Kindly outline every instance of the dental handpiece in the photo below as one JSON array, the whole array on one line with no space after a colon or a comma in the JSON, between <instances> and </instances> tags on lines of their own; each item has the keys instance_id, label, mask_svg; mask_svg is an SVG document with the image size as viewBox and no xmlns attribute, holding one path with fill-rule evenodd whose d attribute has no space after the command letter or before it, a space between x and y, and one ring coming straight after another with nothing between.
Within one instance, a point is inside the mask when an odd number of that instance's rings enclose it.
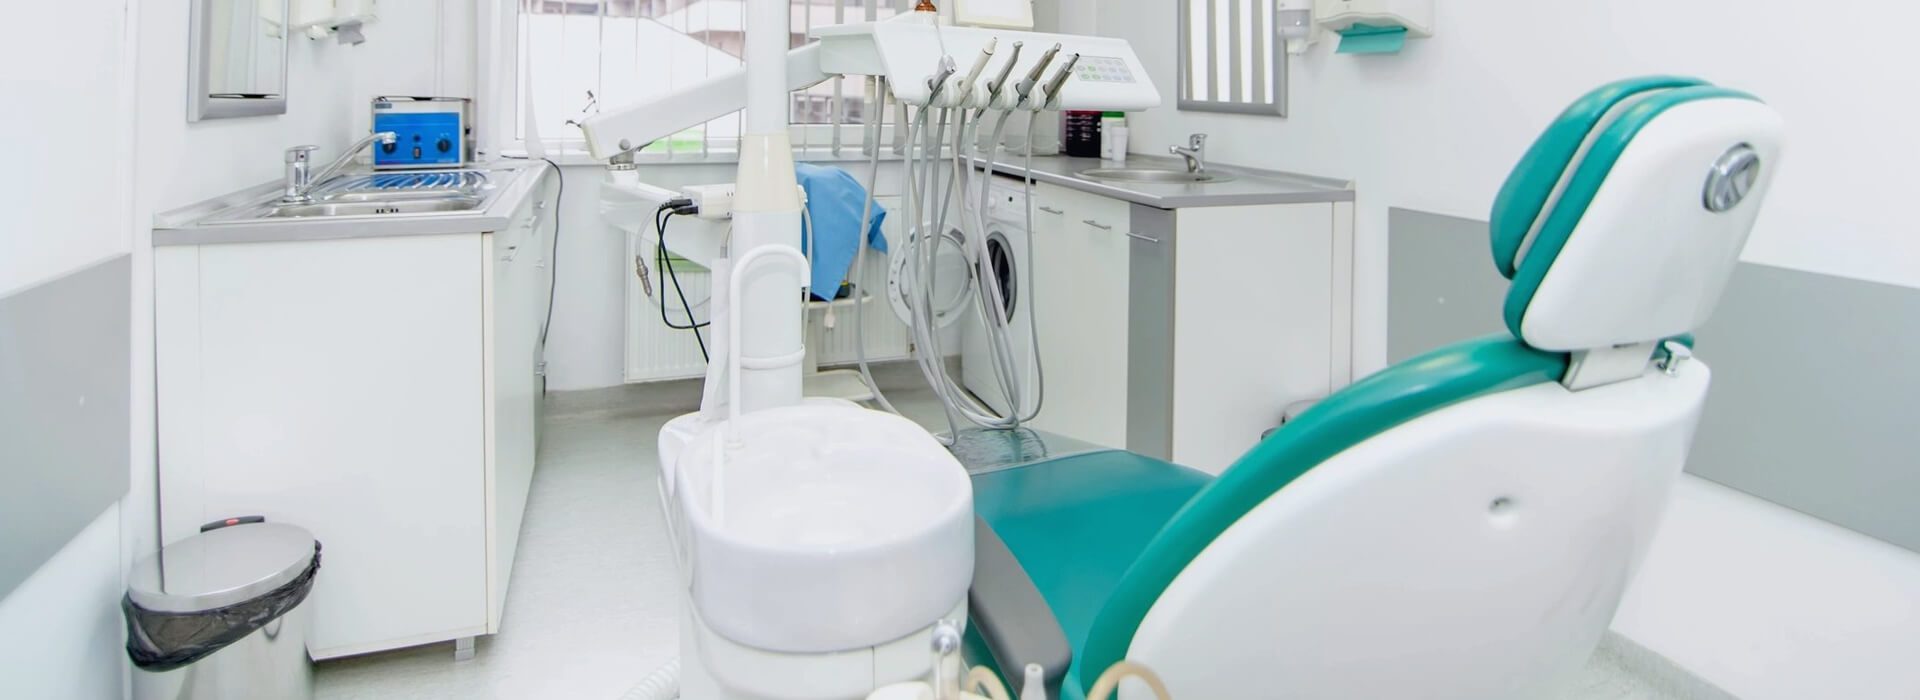
<instances>
[{"instance_id":1,"label":"dental handpiece","mask_svg":"<svg viewBox=\"0 0 1920 700\"><path fill-rule=\"evenodd\" d=\"M960 103L968 99L976 88L978 79L996 51L998 38L990 38L961 84L961 93L957 99L956 106L963 107L966 105Z\"/></svg>"},{"instance_id":2,"label":"dental handpiece","mask_svg":"<svg viewBox=\"0 0 1920 700\"><path fill-rule=\"evenodd\" d=\"M1053 110L1059 105L1060 95L1065 83L1071 76L1082 55L1077 53L1070 56L1067 61L1047 84L1044 89L1045 101L1043 109Z\"/></svg>"},{"instance_id":3,"label":"dental handpiece","mask_svg":"<svg viewBox=\"0 0 1920 700\"><path fill-rule=\"evenodd\" d=\"M1017 104L1024 104L1034 88L1038 84L1046 69L1054 59L1062 48L1061 44L1057 43L1046 51L1033 67L1025 78L1016 85L1016 94L1020 98Z\"/></svg>"},{"instance_id":4,"label":"dental handpiece","mask_svg":"<svg viewBox=\"0 0 1920 700\"><path fill-rule=\"evenodd\" d=\"M951 56L943 56L935 73L927 79L927 85L929 89L928 107L934 107L933 103L942 92L951 76L957 72L957 67Z\"/></svg>"},{"instance_id":5,"label":"dental handpiece","mask_svg":"<svg viewBox=\"0 0 1920 700\"><path fill-rule=\"evenodd\" d=\"M1013 45L1010 57L1003 66L996 77L987 84L987 106L976 111L976 118L996 103L1019 60L1024 43L1016 40Z\"/></svg>"}]
</instances>

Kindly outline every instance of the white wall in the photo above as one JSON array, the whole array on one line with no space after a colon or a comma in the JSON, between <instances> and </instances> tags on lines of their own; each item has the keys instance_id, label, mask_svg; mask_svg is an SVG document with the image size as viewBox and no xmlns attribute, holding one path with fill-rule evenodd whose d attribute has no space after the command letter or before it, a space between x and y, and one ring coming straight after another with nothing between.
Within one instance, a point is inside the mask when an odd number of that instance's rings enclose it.
<instances>
[{"instance_id":1,"label":"white wall","mask_svg":"<svg viewBox=\"0 0 1920 700\"><path fill-rule=\"evenodd\" d=\"M601 219L599 208L600 186L607 172L601 165L564 166L565 188L559 210L561 221L555 270L554 313L546 351L548 389L562 391L620 386L624 380L624 352L625 274L631 274L623 234ZM658 181L657 176L649 174L648 181Z\"/></svg>"},{"instance_id":2,"label":"white wall","mask_svg":"<svg viewBox=\"0 0 1920 700\"><path fill-rule=\"evenodd\" d=\"M1221 161L1358 180L1362 311L1374 321L1361 339L1362 365L1373 369L1383 362L1384 236L1389 205L1482 219L1512 164L1549 120L1582 92L1619 77L1653 73L1692 74L1755 93L1781 110L1791 127L1788 154L1746 257L1750 261L1920 287L1920 238L1908 235L1906 201L1920 185L1920 171L1903 164L1920 151L1920 133L1910 126L1920 95L1888 85L1883 70L1911 63L1911 56L1896 51L1920 17L1920 5L1889 3L1870 21L1833 32L1808 19L1804 5L1777 0L1672 3L1653 0L1579 3L1480 0L1441 3L1436 38L1412 41L1404 55L1364 57L1336 55L1326 43L1294 62L1290 117L1279 119L1157 110L1136 115L1133 136L1140 152L1160 152L1192 132L1207 132ZM1101 13L1099 30L1132 40L1171 104L1175 66L1175 3L1141 3L1138 11Z\"/></svg>"},{"instance_id":3,"label":"white wall","mask_svg":"<svg viewBox=\"0 0 1920 700\"><path fill-rule=\"evenodd\" d=\"M87 0L61 3L28 3L15 8L10 20L22 28L0 46L0 113L0 149L12 155L13 164L0 179L0 208L10 219L0 230L0 296L9 296L101 261L127 254L132 249L131 166L123 156L132 147L133 55L128 48L130 22L122 0ZM135 512L113 504L24 582L0 600L0 697L118 698L123 690L122 665L114 655L121 640L117 607L122 567L122 514Z\"/></svg>"},{"instance_id":4,"label":"white wall","mask_svg":"<svg viewBox=\"0 0 1920 700\"><path fill-rule=\"evenodd\" d=\"M1405 207L1483 220L1510 167L1543 126L1582 92L1613 79L1648 73L1688 73L1752 92L1779 108L1790 126L1787 156L1745 257L1748 261L1920 287L1920 237L1913 236L1909 201L1920 186L1920 171L1907 165L1920 151L1920 131L1911 126L1920 95L1897 82L1911 64L1909 28L1920 22L1920 5L1882 2L1872 19L1835 28L1808 15L1804 4L1773 0L1558 2L1476 0L1439 3L1436 38L1412 42L1403 55L1352 57L1320 45L1292 66L1291 116L1281 119L1178 112L1170 107L1133 116L1135 150L1158 153L1192 132L1207 132L1221 162L1353 179L1357 182L1356 367L1365 372L1384 365L1387 209ZM1920 656L1920 557L1779 507L1689 479L1615 628L1743 697L1920 697L1913 659ZM1098 31L1132 40L1171 104L1176 63L1175 2L1133 2L1127 12L1101 12Z\"/></svg>"},{"instance_id":5,"label":"white wall","mask_svg":"<svg viewBox=\"0 0 1920 700\"><path fill-rule=\"evenodd\" d=\"M25 3L15 21L29 29L0 44L0 63L33 70L8 70L0 80L5 125L0 142L14 158L0 201L12 220L0 233L0 296L131 250L134 260L134 329L130 491L0 604L0 697L110 698L123 695L123 634L117 605L128 563L155 550L157 537L153 433L151 222L153 214L282 177L282 149L301 143L318 144L327 158L368 128L368 102L375 94L471 94L471 7L459 0L427 0L385 3L383 22L368 29L369 42L357 48L296 38L290 51L288 115L186 123L188 0L86 0L60 3Z\"/></svg>"}]
</instances>

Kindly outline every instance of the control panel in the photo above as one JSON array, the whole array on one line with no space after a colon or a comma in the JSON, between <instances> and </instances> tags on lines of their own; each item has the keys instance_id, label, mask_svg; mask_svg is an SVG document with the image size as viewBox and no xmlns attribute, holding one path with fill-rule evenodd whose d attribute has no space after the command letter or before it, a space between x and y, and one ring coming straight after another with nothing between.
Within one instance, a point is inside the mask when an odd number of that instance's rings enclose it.
<instances>
[{"instance_id":1,"label":"control panel","mask_svg":"<svg viewBox=\"0 0 1920 700\"><path fill-rule=\"evenodd\" d=\"M375 169L412 169L458 167L468 162L468 136L471 127L467 119L467 100L438 98L380 98L373 102L373 127L376 132L392 132L397 136L393 143L375 145L373 155Z\"/></svg>"},{"instance_id":2,"label":"control panel","mask_svg":"<svg viewBox=\"0 0 1920 700\"><path fill-rule=\"evenodd\" d=\"M1076 78L1083 81L1094 82L1133 83L1135 79L1134 73L1124 58L1109 56L1083 56L1076 66Z\"/></svg>"}]
</instances>

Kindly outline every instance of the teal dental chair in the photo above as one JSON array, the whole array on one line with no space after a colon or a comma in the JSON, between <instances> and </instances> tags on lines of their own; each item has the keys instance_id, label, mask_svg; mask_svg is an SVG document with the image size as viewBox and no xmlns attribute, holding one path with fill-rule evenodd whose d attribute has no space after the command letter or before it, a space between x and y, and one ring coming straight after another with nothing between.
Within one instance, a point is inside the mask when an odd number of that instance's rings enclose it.
<instances>
[{"instance_id":1,"label":"teal dental chair","mask_svg":"<svg viewBox=\"0 0 1920 700\"><path fill-rule=\"evenodd\" d=\"M1105 669L1124 658L1153 668L1177 698L1541 698L1581 666L1601 639L1650 541L1687 454L1711 377L1707 365L1690 359L1690 336L1713 312L1763 202L1781 153L1783 125L1774 111L1750 95L1684 77L1646 77L1609 84L1580 98L1539 136L1500 190L1490 218L1494 263L1512 281L1503 310L1508 333L1448 346L1392 367L1339 391L1263 441L1217 477L1127 452L1093 453L975 476L977 572L970 603L975 649L1015 679L1027 663L1041 663L1062 698L1079 699Z\"/></svg>"}]
</instances>

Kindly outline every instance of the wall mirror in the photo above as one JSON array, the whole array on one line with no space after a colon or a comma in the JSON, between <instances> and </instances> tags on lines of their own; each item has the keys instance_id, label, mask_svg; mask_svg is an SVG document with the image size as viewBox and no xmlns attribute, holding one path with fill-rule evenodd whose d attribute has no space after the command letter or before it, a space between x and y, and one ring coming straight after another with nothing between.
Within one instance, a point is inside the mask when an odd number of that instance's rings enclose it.
<instances>
[{"instance_id":1,"label":"wall mirror","mask_svg":"<svg viewBox=\"0 0 1920 700\"><path fill-rule=\"evenodd\" d=\"M288 0L192 0L189 57L189 121L222 118L280 114L286 113L288 38Z\"/></svg>"},{"instance_id":2,"label":"wall mirror","mask_svg":"<svg viewBox=\"0 0 1920 700\"><path fill-rule=\"evenodd\" d=\"M1203 111L1286 116L1288 56L1275 0L1179 0L1179 33L1178 110Z\"/></svg>"}]
</instances>

